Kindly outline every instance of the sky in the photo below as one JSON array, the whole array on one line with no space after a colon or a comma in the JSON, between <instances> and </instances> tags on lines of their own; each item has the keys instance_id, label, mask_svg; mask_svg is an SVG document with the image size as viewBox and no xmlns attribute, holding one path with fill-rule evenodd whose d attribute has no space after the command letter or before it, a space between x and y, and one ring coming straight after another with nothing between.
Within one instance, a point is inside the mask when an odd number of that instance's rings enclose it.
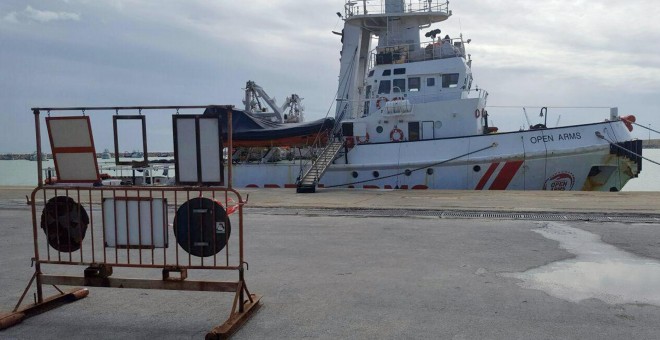
<instances>
[{"instance_id":1,"label":"sky","mask_svg":"<svg viewBox=\"0 0 660 340\"><path fill-rule=\"evenodd\" d=\"M332 31L340 31L343 23L335 13L343 10L344 0L295 1L291 0L212 1L208 0L3 0L0 4L0 153L17 152L29 153L36 149L32 107L85 106L182 105L229 104L242 107L243 88L248 80L254 80L281 103L293 92L304 98L306 121L335 115L333 105L338 82L340 39ZM517 130L526 125L522 107L526 107L532 124L541 122L538 112L541 106L549 106L548 126L586 123L608 119L609 109L566 109L558 107L618 107L621 115L634 114L639 124L660 130L660 23L660 5L650 0L611 1L607 0L487 1L453 0L450 5L453 15L449 20L428 29L441 28L444 34L472 39L467 52L472 55L475 84L489 92L488 104L492 122L501 130ZM172 151L171 116L174 112L164 111L147 115L149 151ZM91 112L96 149L113 148L111 113ZM648 130L636 127L634 133L639 138L649 138ZM656 133L650 133L651 138L660 138Z\"/></svg>"}]
</instances>

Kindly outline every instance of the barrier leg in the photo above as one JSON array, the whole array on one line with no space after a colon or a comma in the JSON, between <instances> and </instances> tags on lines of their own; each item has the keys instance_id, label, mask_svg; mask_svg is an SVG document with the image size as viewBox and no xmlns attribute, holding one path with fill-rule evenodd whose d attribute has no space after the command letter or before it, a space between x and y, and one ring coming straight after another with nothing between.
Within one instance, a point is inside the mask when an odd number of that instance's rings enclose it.
<instances>
[{"instance_id":1,"label":"barrier leg","mask_svg":"<svg viewBox=\"0 0 660 340\"><path fill-rule=\"evenodd\" d=\"M239 288L236 293L230 316L223 324L212 329L206 336L206 340L227 339L242 327L254 314L261 306L260 299L261 301L262 296L257 294L250 294L245 285L245 281L241 281ZM248 300L243 300L244 292L248 295Z\"/></svg>"},{"instance_id":2,"label":"barrier leg","mask_svg":"<svg viewBox=\"0 0 660 340\"><path fill-rule=\"evenodd\" d=\"M6 329L22 322L23 320L40 314L86 297L89 293L88 289L82 288L77 288L54 295L44 299L40 302L33 303L22 308L19 307L27 292L36 278L39 279L38 274L35 273L22 295L14 311L10 313L0 314L0 330Z\"/></svg>"}]
</instances>

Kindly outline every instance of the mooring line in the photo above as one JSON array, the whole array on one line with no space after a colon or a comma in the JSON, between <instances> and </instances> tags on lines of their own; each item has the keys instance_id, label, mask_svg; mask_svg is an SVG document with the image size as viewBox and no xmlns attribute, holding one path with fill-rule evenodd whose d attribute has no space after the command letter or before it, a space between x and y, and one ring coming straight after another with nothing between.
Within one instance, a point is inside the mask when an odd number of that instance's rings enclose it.
<instances>
[{"instance_id":1,"label":"mooring line","mask_svg":"<svg viewBox=\"0 0 660 340\"><path fill-rule=\"evenodd\" d=\"M447 163L485 150L496 147L498 144L493 142L491 145L474 151L445 160L440 162L421 167L411 170L406 170L402 172L382 177L366 180L336 185L329 186L325 186L325 188L331 188L340 187L370 182L389 178L397 176L404 174L412 173L416 171L422 170Z\"/></svg>"},{"instance_id":2,"label":"mooring line","mask_svg":"<svg viewBox=\"0 0 660 340\"><path fill-rule=\"evenodd\" d=\"M660 163L643 156L625 148L613 142L605 137L600 131L596 131L595 134L597 137L606 141L611 145L616 147L628 153L641 158L650 162L657 165L660 165Z\"/></svg>"}]
</instances>

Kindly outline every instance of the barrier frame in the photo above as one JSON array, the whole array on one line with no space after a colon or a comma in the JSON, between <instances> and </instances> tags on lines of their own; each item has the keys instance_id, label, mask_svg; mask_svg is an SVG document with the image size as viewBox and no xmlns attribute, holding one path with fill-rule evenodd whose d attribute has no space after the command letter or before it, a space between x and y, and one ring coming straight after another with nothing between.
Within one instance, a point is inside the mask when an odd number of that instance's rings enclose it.
<instances>
[{"instance_id":1,"label":"barrier frame","mask_svg":"<svg viewBox=\"0 0 660 340\"><path fill-rule=\"evenodd\" d=\"M120 111L137 110L142 114L142 110L167 110L194 109L221 108L227 113L227 148L232 151L232 105L210 105L206 106L157 106L121 107L33 108L36 135L38 184L28 201L31 209L34 249L33 265L35 271L11 313L0 314L0 330L16 325L23 320L88 296L90 291L84 287L63 291L57 285L71 286L173 290L235 293L229 318L223 323L212 328L207 334L206 339L227 338L239 329L260 307L261 295L250 293L245 282L245 268L243 208L249 197L244 200L240 193L232 188L232 162L227 162L227 186L203 186L201 182L196 186L174 186L162 187L148 186L112 187L44 185L43 177L40 112L47 111L50 117L51 111L83 111L114 111L118 115ZM138 221L140 238L142 231L139 201L151 198L151 210L153 214L153 198L162 198L165 203L165 232L170 233L167 218L170 204L165 198L175 195L172 206L178 215L179 194L190 203L192 197L201 197L215 200L223 196L226 209L231 196L235 197L233 209L238 213L238 254L231 253L232 264L230 261L230 229L226 230L223 247L226 253L226 263L218 265L216 252L213 256L213 264L204 264L204 257L200 257L201 264L194 264L189 252L187 264L179 262L179 245L174 242L175 249L163 249L163 261L156 261L154 248L131 247L127 230L127 240L128 246L125 250L127 261L120 261L118 256L119 246L115 247L115 262L109 261L106 255L108 245L103 243L103 258L96 257L95 241L101 236L94 234L94 223L95 205L100 196L101 215L104 214L103 201L104 197L121 198L127 201L138 199ZM57 259L51 256L51 249L46 241L46 254L40 239L39 227L43 228L46 208L39 223L37 211L38 201L42 198L45 206L48 197L62 197L61 192L85 209L82 200L88 198L91 240L87 239L86 244L91 243L91 259L84 260L84 251L82 243L85 237L82 233L80 248L62 257L63 252L56 249ZM188 269L213 270L238 273L237 281L188 281ZM162 269L162 279L131 278L113 277L113 267L123 267L135 269ZM50 274L45 267L62 266L86 266L81 276ZM33 285L36 290L34 303L22 306L26 296ZM52 285L58 293L45 297L43 285ZM105 218L101 218L102 238L105 243ZM167 259L168 252L176 251L176 262ZM139 253L139 263L131 263L131 254ZM142 256L151 252L151 263L145 263ZM151 219L151 241L153 242L154 223ZM215 222L217 217L213 207L211 215ZM190 229L188 229L188 247L190 247ZM73 253L79 253L80 260L74 258ZM128 210L126 210L126 221L128 229ZM115 242L117 225L115 214ZM229 222L229 217L226 213L223 217ZM142 141L146 146L146 133ZM46 227L46 239L50 236ZM188 223L194 218L188 217ZM213 242L217 238L213 233Z\"/></svg>"}]
</instances>

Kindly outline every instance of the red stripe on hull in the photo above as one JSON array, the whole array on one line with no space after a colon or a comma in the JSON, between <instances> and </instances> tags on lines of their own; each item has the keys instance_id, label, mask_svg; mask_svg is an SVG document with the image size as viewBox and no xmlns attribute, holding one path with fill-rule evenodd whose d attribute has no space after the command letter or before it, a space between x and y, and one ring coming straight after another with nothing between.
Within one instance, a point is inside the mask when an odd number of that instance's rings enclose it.
<instances>
[{"instance_id":1,"label":"red stripe on hull","mask_svg":"<svg viewBox=\"0 0 660 340\"><path fill-rule=\"evenodd\" d=\"M484 187L499 165L501 163L492 163L491 165L483 176L475 189L476 190L483 190Z\"/></svg>"},{"instance_id":2,"label":"red stripe on hull","mask_svg":"<svg viewBox=\"0 0 660 340\"><path fill-rule=\"evenodd\" d=\"M514 161L510 162L507 162L502 169L494 181L489 190L505 190L508 186L517 172L523 164L523 161Z\"/></svg>"}]
</instances>

